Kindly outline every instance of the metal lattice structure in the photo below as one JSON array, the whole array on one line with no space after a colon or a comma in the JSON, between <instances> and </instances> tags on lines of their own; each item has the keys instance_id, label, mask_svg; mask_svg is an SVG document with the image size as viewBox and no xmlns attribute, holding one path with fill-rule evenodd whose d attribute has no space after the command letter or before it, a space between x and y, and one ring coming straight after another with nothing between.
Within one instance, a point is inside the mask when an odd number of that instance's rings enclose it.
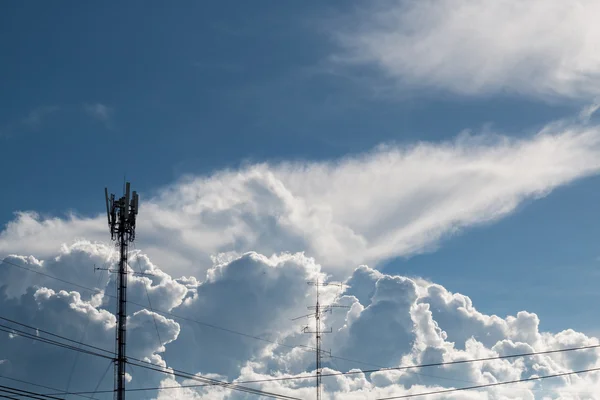
<instances>
[{"instance_id":1,"label":"metal lattice structure","mask_svg":"<svg viewBox=\"0 0 600 400\"><path fill-rule=\"evenodd\" d=\"M327 312L331 312L333 308L348 308L350 307L335 304L323 305L320 304L319 289L322 286L336 286L343 287L341 283L310 281L306 283L316 287L316 305L307 307L310 310L314 310L314 313L312 313L293 319L294 320L307 317L315 317L315 331L310 331L309 326L304 326L302 330L303 333L315 334L316 344L316 399L321 400L322 372L322 360L324 356L331 356L331 351L325 351L321 349L322 334L328 333L332 333L332 327L327 330L323 330L321 326L321 316Z\"/></svg>"},{"instance_id":2,"label":"metal lattice structure","mask_svg":"<svg viewBox=\"0 0 600 400\"><path fill-rule=\"evenodd\" d=\"M126 319L128 268L128 245L135 240L135 229L139 203L139 195L134 191L130 194L130 185L128 181L125 186L125 193L121 198L115 199L114 193L109 196L108 191L105 187L105 195L108 223L112 240L116 242L120 252L117 286L117 314L116 347L117 357L115 361L115 400L125 400L126 362Z\"/></svg>"}]
</instances>

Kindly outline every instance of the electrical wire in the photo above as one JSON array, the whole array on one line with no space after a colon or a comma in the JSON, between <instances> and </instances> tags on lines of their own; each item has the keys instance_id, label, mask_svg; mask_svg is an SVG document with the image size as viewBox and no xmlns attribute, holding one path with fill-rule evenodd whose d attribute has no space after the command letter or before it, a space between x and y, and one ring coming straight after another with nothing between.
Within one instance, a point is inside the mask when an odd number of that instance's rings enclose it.
<instances>
[{"instance_id":1,"label":"electrical wire","mask_svg":"<svg viewBox=\"0 0 600 400\"><path fill-rule=\"evenodd\" d=\"M65 340L76 344L82 346L107 353L113 357L107 357L106 355L100 354L99 356L110 359L114 359L115 353L97 346L87 344L83 342L68 338L64 336L58 335L48 331L26 324L4 317L0 316L0 320L3 320L13 324L21 326L35 331L44 333L50 336ZM15 329L4 325L0 325L6 328L11 329ZM74 348L78 351L84 349ZM43 338L46 340L50 340L51 339ZM28 335L32 334L24 332ZM40 337L34 336L38 339ZM57 342L61 344L63 343Z\"/></svg>"},{"instance_id":2,"label":"electrical wire","mask_svg":"<svg viewBox=\"0 0 600 400\"><path fill-rule=\"evenodd\" d=\"M28 385L42 388L55 391L60 392L60 389L57 389L52 387L34 383L32 382L14 378L2 375L0 375L0 378L3 379L10 380L15 382L22 383ZM87 396L83 394L72 394L79 397L91 399L95 400L99 400L94 397L90 396ZM68 389L63 392L68 393ZM57 393L57 395L60 394L60 393Z\"/></svg>"},{"instance_id":3,"label":"electrical wire","mask_svg":"<svg viewBox=\"0 0 600 400\"><path fill-rule=\"evenodd\" d=\"M204 383L203 385L188 385L173 387L130 389L127 391L140 390L180 389L186 387L213 386L222 386L232 389L279 399L298 399L293 397L276 394L243 387L238 384L242 384L277 381L296 379L305 379L314 378L314 375L301 377L277 378L230 383L202 377L175 369L164 369L142 360L131 358L135 363L128 362L132 365L188 379L198 380ZM400 367L395 367L369 371L352 371L344 373L336 373L322 374L322 376L331 376L348 375L356 373L363 373L414 368L420 368L483 361L548 354L596 348L600 347L600 345L579 347L518 354L467 360L461 360L449 362ZM568 372L540 377L527 378L523 379L482 385L478 385L461 388L384 398L378 400L384 400L414 397L435 394L446 393L456 391L472 390L490 387L558 377L591 372L600 370L599 368ZM0 327L8 328L5 332L14 333L14 332L27 337L56 345L74 350L96 355L103 357L104 355L90 352L71 346L67 346L63 343L52 341L46 338L39 337L13 328L0 325ZM6 320L59 338L108 352L109 351L79 342L5 318L0 316L0 319ZM87 394L83 392L64 392L59 394L72 394L76 395ZM39 395L53 398L51 394L45 395Z\"/></svg>"},{"instance_id":4,"label":"electrical wire","mask_svg":"<svg viewBox=\"0 0 600 400\"><path fill-rule=\"evenodd\" d=\"M205 386L209 386L213 387L217 386L221 386L226 388L259 395L278 399L301 400L299 398L267 392L241 386L237 383L233 383L224 381L220 381L215 379L203 377L183 371L171 368L160 367L145 361L133 358L128 358L135 362L127 361L130 365L139 367L179 377L191 380L196 380L201 382L205 382Z\"/></svg>"},{"instance_id":5,"label":"electrical wire","mask_svg":"<svg viewBox=\"0 0 600 400\"><path fill-rule=\"evenodd\" d=\"M151 308L154 312L177 319L195 323L199 325L244 337L292 349L301 349L307 351L316 351L316 348L311 346L299 344L293 345L248 334L206 322L175 314L168 311L162 310L155 308L153 310L150 304ZM48 278L56 280L93 293L101 293L103 290L91 288L59 278L53 276L6 260L3 260L2 262L15 267L23 269L36 274L39 274ZM332 355L331 358L352 362L359 364L374 366L379 367L376 365L361 361ZM132 304L145 309L148 306L132 301L128 301L128 304ZM104 292L104 295L111 298L117 298L117 296Z\"/></svg>"},{"instance_id":6,"label":"electrical wire","mask_svg":"<svg viewBox=\"0 0 600 400\"><path fill-rule=\"evenodd\" d=\"M406 370L416 368L422 368L466 363L488 361L502 359L521 357L540 355L596 348L600 347L600 345L593 345L574 348L570 348L518 354L475 359L461 360L449 362L435 363L411 366L395 367L334 373L322 374L322 377L346 375L395 370ZM181 316L163 310L153 309L154 312L206 326L219 330L246 337L279 345L284 347L295 348L302 348L315 351L316 349L309 346L301 345L288 345L284 343L277 342L225 328L212 324ZM21 268L76 287L94 292L102 292L102 290L94 289L58 278L5 260L1 262ZM275 378L259 380L236 382L241 384L302 379L315 379L314 375L299 377ZM560 374L537 378L529 378L526 380L520 380L494 384L493 385L505 384L523 382L530 380L543 379L561 376L595 371L597 369L591 369ZM227 384L227 382L219 382L200 385L190 385L156 388L150 388L128 389L128 391L147 390L172 389L187 387L195 387ZM365 364L365 362L334 356L332 358ZM480 386L473 386L450 390L469 390L480 388ZM134 302L129 303L145 308L147 306ZM84 392L76 392L80 394L87 394ZM117 296L106 295L110 297L115 297ZM437 393L426 393L428 394L438 394Z\"/></svg>"},{"instance_id":7,"label":"electrical wire","mask_svg":"<svg viewBox=\"0 0 600 400\"><path fill-rule=\"evenodd\" d=\"M527 353L484 358L454 361L445 363L436 363L410 366L373 369L334 373L322 374L323 377L355 374L376 372L390 370L410 370L408 369L431 367L494 360L548 354L569 351L582 350L596 348L600 347L600 345L594 345L585 347L562 349ZM155 312L175 318L192 322L215 329L250 338L290 348L299 348L313 351L317 349L304 345L291 345L258 337L208 323L181 316L162 310L154 309ZM46 274L11 262L3 259L4 263L36 273L58 281L72 285L79 288L94 292L102 292L101 290L93 289ZM314 379L315 375L300 377L276 378L254 381L245 381L237 383L255 383L276 380L310 379ZM332 356L332 358L364 364L368 364L361 361L340 357ZM141 307L147 306L133 302L128 302ZM186 387L196 387L205 385L186 385ZM117 297L112 295L105 294L110 297ZM146 390L159 390L150 388ZM170 388L180 388L180 386Z\"/></svg>"},{"instance_id":8,"label":"electrical wire","mask_svg":"<svg viewBox=\"0 0 600 400\"><path fill-rule=\"evenodd\" d=\"M46 395L34 392L8 386L0 385L0 391L11 394L17 395L21 397L27 396L27 397L38 400L46 400L50 399L55 400L64 400L57 397L50 395Z\"/></svg>"},{"instance_id":9,"label":"electrical wire","mask_svg":"<svg viewBox=\"0 0 600 400\"><path fill-rule=\"evenodd\" d=\"M161 369L150 367L151 363L141 360L133 358L131 359L141 364L134 363L130 365L141 367L176 376L210 383L210 386L223 386L230 389L241 391L278 399L301 400L298 398L271 393L245 387L238 385L203 377L182 371L174 370ZM0 331L14 334L16 332L19 336L23 336L35 340L56 345L65 348L107 358L103 354L90 352L83 349L68 345L45 338L39 337L24 331L0 325ZM88 394L83 392L63 392L48 394L47 396L57 395L78 394ZM69 341L76 342L76 341L55 334L47 333L52 335ZM91 393L101 393L96 390ZM40 330L40 332L48 332Z\"/></svg>"},{"instance_id":10,"label":"electrical wire","mask_svg":"<svg viewBox=\"0 0 600 400\"><path fill-rule=\"evenodd\" d=\"M101 289L94 289L75 283L56 277L52 275L23 266L4 259L0 263L0 264L4 263L30 272L35 273L39 275L65 283L81 289L95 293L102 293L105 291ZM112 297L117 297L115 296L109 296Z\"/></svg>"},{"instance_id":11,"label":"electrical wire","mask_svg":"<svg viewBox=\"0 0 600 400\"><path fill-rule=\"evenodd\" d=\"M461 391L480 389L511 384L513 384L560 377L571 375L576 375L598 371L600 371L600 368L592 368L588 369L561 373L536 377L525 378L516 380L499 382L466 387L461 388L438 390L434 391L411 394L381 398L376 400L385 400L409 398L440 394L444 394Z\"/></svg>"},{"instance_id":12,"label":"electrical wire","mask_svg":"<svg viewBox=\"0 0 600 400\"><path fill-rule=\"evenodd\" d=\"M206 322L175 314L168 311L155 308L151 311L170 317L177 319L195 323L199 325L244 337L277 345L283 347L294 349L298 348L307 351L316 351L316 348L311 346L299 344L293 345L248 334L230 329ZM48 278L56 280L93 293L102 293L103 290L91 288L59 278L53 276L6 260L3 260L2 262L15 267L23 269L36 274L39 274ZM340 357L331 355L331 357L337 359L365 365L377 366L373 364L347 358ZM128 303L143 308L145 308L149 306L132 301L128 301ZM104 292L104 295L111 298L117 298L117 296Z\"/></svg>"},{"instance_id":13,"label":"electrical wire","mask_svg":"<svg viewBox=\"0 0 600 400\"><path fill-rule=\"evenodd\" d=\"M421 372L417 372L408 370L405 371L412 375L422 376L425 377L444 380L467 383L476 383L476 382L468 380L438 376L437 375L425 374ZM360 362L355 360L343 358L344 357L337 357L332 355L328 355L329 358L342 360L361 363L362 364L377 367L381 369L387 368L388 367L381 366L376 364L364 362ZM334 366L339 370L341 370L338 365L334 361Z\"/></svg>"},{"instance_id":14,"label":"electrical wire","mask_svg":"<svg viewBox=\"0 0 600 400\"><path fill-rule=\"evenodd\" d=\"M422 368L443 366L479 362L524 357L551 354L590 349L600 348L600 345L591 345L572 348L568 348L517 354L482 358L461 360L445 362L424 364L408 366L390 367L378 369L330 373L321 374L322 377L340 376L372 373L376 372L400 370L407 370L417 368ZM317 375L308 375L304 376L286 377L246 381L240 381L236 383L243 384L279 381L283 381L305 379L315 379ZM193 385L188 386L193 388Z\"/></svg>"},{"instance_id":15,"label":"electrical wire","mask_svg":"<svg viewBox=\"0 0 600 400\"><path fill-rule=\"evenodd\" d=\"M50 340L46 338L41 338L26 332L2 325L0 325L0 331L19 337L23 337L43 342L44 343L50 344L67 349L76 351L80 351L84 353L101 357L110 358L98 353L95 353L64 344L59 342Z\"/></svg>"},{"instance_id":16,"label":"electrical wire","mask_svg":"<svg viewBox=\"0 0 600 400\"><path fill-rule=\"evenodd\" d=\"M408 398L439 394L443 394L461 391L480 389L498 386L521 383L539 380L548 379L572 375L578 375L587 373L600 371L600 368L593 368L583 370L573 371L543 376L526 378L516 380L499 382L459 388L438 390L434 391L411 394L381 398L376 399L379 400L387 400ZM214 386L214 384L205 384L203 385L188 385L145 388L135 388L125 390L128 392L173 389L179 389L204 386ZM77 392L68 394L78 394L87 393L89 392ZM108 393L113 391L103 391L97 393ZM244 383L258 382L256 381L245 381ZM314 376L300 378L314 378ZM557 390L561 392L563 390Z\"/></svg>"},{"instance_id":17,"label":"electrical wire","mask_svg":"<svg viewBox=\"0 0 600 400\"><path fill-rule=\"evenodd\" d=\"M312 351L316 351L316 348L305 345L291 345L280 342L267 339L226 328L206 322L197 320L179 315L160 309L154 308L154 312L181 320L191 322L214 329L249 338L277 345L288 348L301 348ZM53 276L6 260L0 262L1 263L5 263L12 266L26 270L30 272L44 276L48 278L56 280L93 293L104 293L105 296L116 299L117 296L109 294L99 289L94 289ZM128 301L128 304L132 304L142 308L149 307L146 305L132 301ZM355 360L345 359L343 360L361 363Z\"/></svg>"},{"instance_id":18,"label":"electrical wire","mask_svg":"<svg viewBox=\"0 0 600 400\"><path fill-rule=\"evenodd\" d=\"M600 345L586 346L526 353L483 358L462 360L446 362L395 367L383 368L375 370L363 370L331 373L321 374L322 377L341 376L395 370L407 370L409 369L451 365L504 359L542 355L575 351L592 349L600 347ZM310 375L275 378L241 381L234 382L234 384L248 384L269 382L308 379L315 379L316 375ZM216 383L206 383L202 384L140 388L132 388L126 390L128 391L141 391L188 388L193 388L209 386L214 386ZM565 375L595 371L595 369L565 373ZM141 360L132 359L134 360L155 366L156 365ZM80 394L86 394L90 392L76 392ZM531 381L539 378L527 378ZM171 373L162 369L160 372ZM146 366L137 365L146 369Z\"/></svg>"},{"instance_id":19,"label":"electrical wire","mask_svg":"<svg viewBox=\"0 0 600 400\"><path fill-rule=\"evenodd\" d=\"M0 331L6 332L6 333L20 337L24 337L63 348L82 352L82 353L96 356L106 358L112 360L113 358L100 353L93 352L88 350L82 349L56 341L47 338L39 337L30 333L16 329L10 326L0 325Z\"/></svg>"},{"instance_id":20,"label":"electrical wire","mask_svg":"<svg viewBox=\"0 0 600 400\"><path fill-rule=\"evenodd\" d=\"M244 387L237 384L204 377L198 375L175 369L162 369L149 362L131 357L127 360L131 365L153 370L164 373L189 379L198 380L202 382L208 383L212 386L223 386L230 389L251 393L273 398L281 399L300 400L296 398ZM41 337L12 327L0 324L0 330L12 334L16 333L21 336L73 350L102 357L107 358L113 361L115 357L108 357L103 354L93 352L63 343L46 338ZM107 350L58 335L47 331L0 316L0 319L40 332L71 342L84 346L103 351L114 356L114 353ZM133 363L129 360L135 361ZM67 394L65 392L60 394Z\"/></svg>"},{"instance_id":21,"label":"electrical wire","mask_svg":"<svg viewBox=\"0 0 600 400\"><path fill-rule=\"evenodd\" d=\"M4 395L0 395L0 398L7 399L17 400L21 400L22 399L17 399L19 398ZM0 392L2 392L1 389Z\"/></svg>"},{"instance_id":22,"label":"electrical wire","mask_svg":"<svg viewBox=\"0 0 600 400\"><path fill-rule=\"evenodd\" d=\"M92 391L92 396L96 394L101 384L104 379L110 368L113 364L114 362L111 360L108 365L103 374L99 380L93 392Z\"/></svg>"}]
</instances>

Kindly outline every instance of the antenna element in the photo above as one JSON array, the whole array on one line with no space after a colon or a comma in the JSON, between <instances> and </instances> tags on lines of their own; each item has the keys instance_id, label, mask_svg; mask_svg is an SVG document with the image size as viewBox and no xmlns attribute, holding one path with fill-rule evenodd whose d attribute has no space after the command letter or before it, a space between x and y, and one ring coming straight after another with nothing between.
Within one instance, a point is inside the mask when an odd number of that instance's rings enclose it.
<instances>
[{"instance_id":1,"label":"antenna element","mask_svg":"<svg viewBox=\"0 0 600 400\"><path fill-rule=\"evenodd\" d=\"M105 187L105 196L109 229L111 234L111 240L116 241L120 249L119 269L118 270L118 284L117 301L118 305L117 316L116 344L117 350L117 357L115 361L115 400L125 400L126 356L126 321L127 315L126 311L127 299L127 274L128 247L129 243L134 242L135 238L136 217L138 213L139 198L137 192L133 191L133 198L130 200L130 183L127 182L125 188L125 195L116 201L114 194L108 195L108 189Z\"/></svg>"}]
</instances>

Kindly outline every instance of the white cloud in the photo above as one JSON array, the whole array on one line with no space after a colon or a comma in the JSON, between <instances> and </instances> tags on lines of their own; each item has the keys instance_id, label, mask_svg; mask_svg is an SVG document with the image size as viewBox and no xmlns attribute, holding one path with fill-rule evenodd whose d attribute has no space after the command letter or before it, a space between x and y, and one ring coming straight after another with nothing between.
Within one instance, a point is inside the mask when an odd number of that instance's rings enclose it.
<instances>
[{"instance_id":1,"label":"white cloud","mask_svg":"<svg viewBox=\"0 0 600 400\"><path fill-rule=\"evenodd\" d=\"M362 10L345 33L339 35L340 42L349 51L336 57L340 60L376 65L392 77L404 84L438 88L461 94L482 94L507 92L535 96L564 96L574 98L590 98L600 94L600 53L597 45L600 41L600 27L595 19L600 12L600 3L594 0L507 0L489 1L467 0L400 0L381 2Z\"/></svg>"},{"instance_id":2,"label":"white cloud","mask_svg":"<svg viewBox=\"0 0 600 400\"><path fill-rule=\"evenodd\" d=\"M30 128L37 128L41 123L44 119L60 110L60 107L56 106L42 106L36 108L29 112L27 116L21 122Z\"/></svg>"},{"instance_id":3,"label":"white cloud","mask_svg":"<svg viewBox=\"0 0 600 400\"><path fill-rule=\"evenodd\" d=\"M137 229L137 245L148 253L159 268L173 274L194 274L212 265L211 257L223 252L241 253L252 250L267 254L285 251L304 251L321 262L329 273L342 274L360 263L376 264L391 257L411 255L432 249L445 237L465 228L495 220L511 213L525 200L541 197L558 187L600 171L600 126L589 124L568 123L563 121L550 124L533 136L517 139L487 134L476 136L459 136L456 140L442 143L420 143L410 146L386 146L369 153L328 162L306 162L251 165L243 169L220 171L208 176L190 177L160 191L156 197L142 200ZM89 219L71 215L65 218L44 218L30 212L20 212L0 233L0 254L25 254L43 258L65 243L78 239L106 242L109 236L104 215Z\"/></svg>"},{"instance_id":4,"label":"white cloud","mask_svg":"<svg viewBox=\"0 0 600 400\"><path fill-rule=\"evenodd\" d=\"M186 281L187 300L173 308L172 312L187 319L172 320L132 306L129 310L129 353L132 357L149 359L158 364L220 379L245 381L276 377L297 377L314 371L314 354L303 349L270 343L272 339L288 345L313 346L314 337L300 333L299 324L289 321L315 300L314 288L306 284L306 279L316 279L319 269L316 261L301 254L285 254L269 257L249 252L242 257L211 267L205 276L180 280L155 269L158 278L148 289L163 285L165 290L150 290L154 304L171 304L171 298L181 298L181 288L163 283ZM323 318L324 327L334 329L332 334L324 335L323 347L339 358L324 359L325 374L355 369L449 361L599 344L599 340L571 330L553 333L539 331L539 318L528 311L505 317L487 315L476 309L469 298L429 282L383 274L363 265L345 278L351 288L343 294L333 287L324 288L322 302L336 301L352 306L347 310L339 309ZM600 350L587 350L400 371L390 371L323 378L325 399L359 399L392 396L496 382L600 366ZM22 287L21 279L3 279L0 294L1 315L90 344L110 349L113 341L115 318L108 310L115 308L73 291L63 282L38 282L16 298L6 294ZM64 388L75 358L71 353L17 337L0 339L0 375ZM600 374L594 373L545 381L492 388L486 391L457 393L443 398L484 400L549 398L556 399L600 399L595 388L600 382ZM43 269L54 261L53 273L70 280L73 269L98 260L106 247L83 242L63 249L45 260L20 259L30 267ZM217 388L202 387L131 394L131 398L228 399L249 399L248 395ZM88 390L94 387L108 364L103 360L81 355L70 386L71 390ZM314 379L253 383L259 389L305 398L314 396ZM132 387L189 385L199 383L191 380L177 382L170 377L135 368L130 371ZM195 323L192 319L267 339L263 341ZM140 292L139 279L130 287L135 298ZM151 268L152 262L142 254L144 268ZM111 388L110 373L100 389ZM112 285L104 280L104 289L110 292ZM157 342L156 329L160 332L161 344Z\"/></svg>"}]
</instances>

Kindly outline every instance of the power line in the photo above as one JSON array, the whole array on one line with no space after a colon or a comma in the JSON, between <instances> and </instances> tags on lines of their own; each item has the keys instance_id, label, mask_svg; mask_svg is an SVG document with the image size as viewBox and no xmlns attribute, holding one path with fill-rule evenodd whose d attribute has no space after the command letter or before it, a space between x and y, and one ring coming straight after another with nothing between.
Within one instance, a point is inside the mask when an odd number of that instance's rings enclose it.
<instances>
[{"instance_id":1,"label":"power line","mask_svg":"<svg viewBox=\"0 0 600 400\"><path fill-rule=\"evenodd\" d=\"M155 308L152 310L157 313L177 319L195 323L199 325L208 327L213 329L248 338L292 349L301 349L305 351L316 351L316 347L299 344L293 345L252 335L206 322L183 316L159 309ZM3 259L2 262L15 267L56 280L93 293L103 293L105 296L116 299L118 297L107 293L103 290L99 289L94 289L72 282L14 263ZM359 364L375 366L374 364L352 359L331 355L331 358L352 362ZM145 309L148 306L130 300L128 303L138 306Z\"/></svg>"},{"instance_id":2,"label":"power line","mask_svg":"<svg viewBox=\"0 0 600 400\"><path fill-rule=\"evenodd\" d=\"M60 389L57 389L52 387L34 383L32 382L19 379L5 376L0 374L0 378L17 382L32 386L38 387L50 390L53 390L57 392L60 392ZM97 400L96 398L91 396L87 396L84 394L72 394L79 397ZM64 394L68 394L68 390L67 389ZM57 393L56 393L57 395L61 393Z\"/></svg>"},{"instance_id":3,"label":"power line","mask_svg":"<svg viewBox=\"0 0 600 400\"><path fill-rule=\"evenodd\" d=\"M154 308L153 311L160 314L178 319L196 323L203 326L241 336L278 345L289 348L302 348L311 351L315 351L317 348L305 345L291 345L276 341L267 339L226 328L206 322L197 320L179 315L160 309ZM12 266L26 270L30 272L44 276L48 278L56 280L93 293L103 293L104 296L116 299L118 297L107 293L103 290L99 289L95 289L62 279L12 262L3 259L0 263L5 263ZM128 303L144 308L149 306L129 300ZM347 361L353 361L358 363L362 363L360 361L345 359Z\"/></svg>"},{"instance_id":4,"label":"power line","mask_svg":"<svg viewBox=\"0 0 600 400\"><path fill-rule=\"evenodd\" d=\"M492 383L467 387L451 389L447 389L427 392L382 398L376 400L385 400L409 398L438 394L444 394L454 392L462 391L479 389L498 386L512 384L527 382L538 380L554 378L571 375L575 375L598 371L600 371L600 368L591 368L593 369L580 370L536 377L525 378L516 380Z\"/></svg>"},{"instance_id":5,"label":"power line","mask_svg":"<svg viewBox=\"0 0 600 400\"><path fill-rule=\"evenodd\" d=\"M99 380L96 386L92 395L94 395L97 393L100 386L105 377L109 370L113 362L112 359L107 366L103 374Z\"/></svg>"},{"instance_id":6,"label":"power line","mask_svg":"<svg viewBox=\"0 0 600 400\"><path fill-rule=\"evenodd\" d=\"M26 324L4 317L0 316L0 320L3 320L13 324L17 325L33 330L47 334L47 335L62 339L76 344L82 346L88 347L95 350L102 351L109 354L114 357L115 353L97 346L87 344L81 341L77 341L73 339L68 338L64 336L58 335L48 331ZM101 354L102 357L107 358L106 356ZM78 351L83 349L76 348ZM7 327L9 329L13 329L15 328ZM32 334L26 333L30 336Z\"/></svg>"},{"instance_id":7,"label":"power line","mask_svg":"<svg viewBox=\"0 0 600 400\"><path fill-rule=\"evenodd\" d=\"M153 370L175 376L211 383L207 386L223 386L231 389L278 399L301 400L294 397L285 396L244 387L239 385L203 377L175 369L171 370L154 368L154 364L134 358L130 359L141 364L131 363L131 365ZM8 333L16 333L21 336L46 343L53 344L57 346L101 357L108 358L112 361L114 358L107 357L102 354L92 352L79 348L38 336L10 327L4 325L0 325L0 331L4 331ZM53 334L43 330L38 331L66 340L80 344L85 346L96 347L82 343L76 341L59 335ZM86 394L90 392L63 392L59 393L53 393L48 395L60 394L64 395L71 394ZM15 322L16 324L26 326L31 329L37 329L33 327ZM100 392L96 390L92 393L102 393L107 391ZM0 319L6 319L1 316Z\"/></svg>"},{"instance_id":8,"label":"power line","mask_svg":"<svg viewBox=\"0 0 600 400\"><path fill-rule=\"evenodd\" d=\"M394 367L369 370L364 370L341 372L322 374L321 377L341 376L370 373L395 370L406 370L418 368L422 368L470 363L505 359L541 355L560 353L574 351L594 349L600 347L600 345L591 345L578 347L517 354L483 358L462 360L446 362ZM315 379L316 375L310 375L275 378L268 378L255 380L241 381L234 382L236 384L246 384L307 379ZM129 389L127 391L145 391L152 390L175 389L201 387L215 385L212 383L206 384L172 386L162 387L137 388ZM578 371L572 373L595 371L595 369L590 370ZM79 393L90 393L88 392L76 392Z\"/></svg>"},{"instance_id":9,"label":"power line","mask_svg":"<svg viewBox=\"0 0 600 400\"><path fill-rule=\"evenodd\" d=\"M55 400L64 400L57 397L54 397L50 395L46 395L38 393L4 385L0 385L0 391L16 395L23 397L26 396L33 399L40 400L46 400L50 399Z\"/></svg>"},{"instance_id":10,"label":"power line","mask_svg":"<svg viewBox=\"0 0 600 400\"><path fill-rule=\"evenodd\" d=\"M137 359L132 359L143 364L132 363L129 361L130 365L139 367L187 379L200 381L201 382L205 382L204 386L214 387L219 386L235 390L249 393L277 399L300 400L299 398L275 393L267 392L256 389L245 387L235 383L226 382L200 376L175 369L169 368L169 369L162 367ZM150 364L148 365L142 365L144 364Z\"/></svg>"},{"instance_id":11,"label":"power line","mask_svg":"<svg viewBox=\"0 0 600 400\"><path fill-rule=\"evenodd\" d=\"M600 371L600 367L589 369L567 372L537 377L524 378L516 380L499 382L452 389L446 389L434 391L412 394L381 398L376 400L386 400L407 398L438 394L442 394L460 391L472 390L505 385L514 384L559 377L573 375L578 375L587 373ZM154 390L177 389L210 386L215 386L212 384L204 384L202 385L188 385L145 388L135 388L127 389L128 392ZM250 381L238 382L241 383L247 383L264 382L265 380L259 381ZM296 379L315 378L315 375L305 377L301 377ZM70 394L76 394L89 393L87 392L78 392ZM107 393L113 391L103 391L97 393ZM271 379L265 381L273 381L278 379Z\"/></svg>"},{"instance_id":12,"label":"power line","mask_svg":"<svg viewBox=\"0 0 600 400\"><path fill-rule=\"evenodd\" d=\"M128 361L131 365L153 370L164 373L189 379L199 380L206 383L210 383L210 386L223 386L227 388L274 398L300 400L292 397L256 390L258 389L247 388L235 383L226 382L204 377L183 371L171 368L167 369L137 358L129 357ZM25 337L76 351L80 351L89 354L114 360L114 357L108 357L103 354L93 352L63 343L46 338L40 337L24 331L0 324L0 329L8 333L16 333ZM90 345L80 342L25 324L6 318L0 316L0 319L34 330L71 342L84 346L103 351L114 355L114 353L96 346ZM76 394L63 392L62 394ZM82 392L77 392L77 394L85 394Z\"/></svg>"},{"instance_id":13,"label":"power line","mask_svg":"<svg viewBox=\"0 0 600 400\"><path fill-rule=\"evenodd\" d=\"M392 367L344 372L323 374L321 376L323 377L369 373L392 370L407 370L417 368L435 367L447 365L496 360L502 359L533 356L580 350L586 350L600 347L600 345L587 346L518 354L483 358L417 365L412 366ZM290 348L299 348L312 351L316 351L316 348L304 345L291 345L247 334L205 322L182 316L158 309L154 309L155 312L215 329L250 338ZM92 292L103 292L102 290L94 289L47 274L6 260L1 262L62 282ZM244 381L238 383L256 383L277 380L312 379L316 378L316 374L307 376L301 377L276 378L250 381ZM342 357L332 356L332 358L364 364L374 365L360 361ZM145 308L145 305L130 301L129 303ZM132 389L135 390L157 390L162 388L148 388L146 389ZM187 385L184 387L196 387L205 385ZM115 296L105 293L106 296L115 298Z\"/></svg>"},{"instance_id":14,"label":"power line","mask_svg":"<svg viewBox=\"0 0 600 400\"><path fill-rule=\"evenodd\" d=\"M23 266L4 259L0 262L34 273L39 275L65 283L93 293L104 293L104 290L100 289L94 289L75 283L65 280L43 272L34 270L34 269ZM116 296L105 294L105 295L116 298Z\"/></svg>"},{"instance_id":15,"label":"power line","mask_svg":"<svg viewBox=\"0 0 600 400\"><path fill-rule=\"evenodd\" d=\"M377 369L330 373L320 375L323 377L340 376L372 373L377 372L399 370L406 370L418 368L422 368L442 366L461 364L488 361L533 356L551 354L590 349L600 348L600 344L598 345L594 345L543 351L491 357L472 359L435 363L424 364L408 366L390 367ZM247 381L243 381L237 382L243 384L277 381L283 381L301 379L312 379L316 378L316 375L306 375L308 376L275 378Z\"/></svg>"},{"instance_id":16,"label":"power line","mask_svg":"<svg viewBox=\"0 0 600 400\"><path fill-rule=\"evenodd\" d=\"M0 398L7 399L17 400L21 400L22 399L17 399L19 398L4 395L0 395ZM0 391L1 393L1 389Z\"/></svg>"},{"instance_id":17,"label":"power line","mask_svg":"<svg viewBox=\"0 0 600 400\"><path fill-rule=\"evenodd\" d=\"M422 368L496 360L532 356L598 348L600 345L592 345L573 348L569 348L517 354L492 357L425 364L410 366L390 367L375 369L322 374L322 377L338 376L394 370L407 370L417 368ZM206 326L219 330L246 337L290 348L299 348L313 351L317 349L304 345L291 345L247 334L226 328L174 314L169 312L154 308L154 312ZM1 262L74 286L88 291L101 293L104 291L99 289L94 289L55 277L51 275L16 264L6 260ZM314 379L317 375L307 375L309 376L296 377L274 378L258 380L236 382L241 384L291 380L302 379ZM158 390L165 389L177 389L191 387L211 386L212 384L175 386L171 387L141 388L128 389L127 391ZM332 356L332 358L364 364L370 364L360 361L336 356ZM590 372L595 370L585 370L565 374L570 374ZM147 306L134 302L129 303L145 308ZM75 392L78 394L86 394L91 392ZM115 296L105 293L106 296L115 298ZM460 390L469 390L466 388Z\"/></svg>"},{"instance_id":18,"label":"power line","mask_svg":"<svg viewBox=\"0 0 600 400\"><path fill-rule=\"evenodd\" d=\"M83 353L113 360L113 358L100 353L93 352L63 343L46 338L39 337L30 333L13 328L9 326L4 325L0 325L0 331L2 331L11 334L18 336L27 338L49 344L59 347L76 351L79 351Z\"/></svg>"},{"instance_id":19,"label":"power line","mask_svg":"<svg viewBox=\"0 0 600 400\"><path fill-rule=\"evenodd\" d=\"M299 344L293 345L252 335L199 320L179 315L159 309L155 308L151 311L167 316L186 321L191 322L217 330L256 340L265 342L292 349L301 349L305 351L316 351L316 347ZM2 262L15 267L56 280L93 293L103 293L106 297L117 298L117 296L107 293L103 290L99 289L94 289L53 276L3 259ZM352 362L359 364L375 366L374 364L352 359L331 355L331 358ZM144 308L148 306L130 300L128 303Z\"/></svg>"}]
</instances>

